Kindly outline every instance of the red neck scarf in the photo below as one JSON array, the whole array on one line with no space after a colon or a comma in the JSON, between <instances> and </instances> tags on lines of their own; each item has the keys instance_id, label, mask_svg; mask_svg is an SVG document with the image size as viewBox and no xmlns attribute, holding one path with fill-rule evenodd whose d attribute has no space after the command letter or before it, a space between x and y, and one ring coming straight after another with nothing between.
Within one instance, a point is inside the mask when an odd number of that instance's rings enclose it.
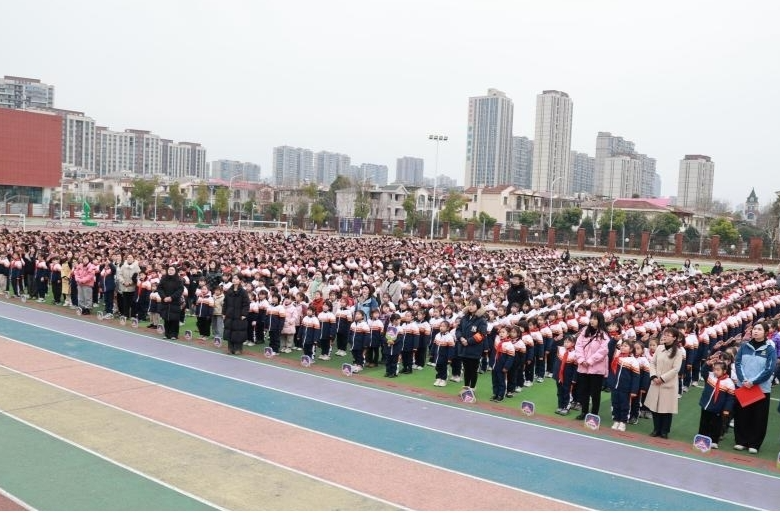
<instances>
[{"instance_id":1,"label":"red neck scarf","mask_svg":"<svg viewBox=\"0 0 780 513\"><path fill-rule=\"evenodd\" d=\"M720 382L729 376L725 373L723 375L716 379L716 381L714 385L714 391L712 397L712 401L714 404L717 400L720 390Z\"/></svg>"}]
</instances>

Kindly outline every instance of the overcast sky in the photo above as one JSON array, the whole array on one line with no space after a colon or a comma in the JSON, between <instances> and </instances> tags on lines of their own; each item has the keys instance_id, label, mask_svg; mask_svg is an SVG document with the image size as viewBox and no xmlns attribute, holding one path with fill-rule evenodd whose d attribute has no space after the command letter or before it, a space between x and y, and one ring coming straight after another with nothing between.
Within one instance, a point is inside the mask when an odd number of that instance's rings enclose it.
<instances>
[{"instance_id":1,"label":"overcast sky","mask_svg":"<svg viewBox=\"0 0 780 513\"><path fill-rule=\"evenodd\" d=\"M386 1L207 1L137 0L130 2L40 0L33 2L3 2L0 23L0 74L33 77L56 86L56 107L82 111L110 129L144 128L171 140L200 142L207 147L209 161L222 158L257 162L269 176L273 147L285 144L349 154L353 163L386 164L393 179L396 158L405 155L426 158L425 174L433 177L435 148L426 136L432 133L450 136L440 147L439 172L464 182L468 96L482 95L491 87L504 91L514 102L514 134L533 138L535 98L544 88L566 91L574 101L572 149L594 155L597 131L608 131L634 141L638 151L657 158L663 195L675 195L679 160L686 154L709 154L715 163L715 198L741 204L754 186L763 205L780 189L778 154L780 107L780 1L736 1L451 1L400 0Z\"/></svg>"}]
</instances>

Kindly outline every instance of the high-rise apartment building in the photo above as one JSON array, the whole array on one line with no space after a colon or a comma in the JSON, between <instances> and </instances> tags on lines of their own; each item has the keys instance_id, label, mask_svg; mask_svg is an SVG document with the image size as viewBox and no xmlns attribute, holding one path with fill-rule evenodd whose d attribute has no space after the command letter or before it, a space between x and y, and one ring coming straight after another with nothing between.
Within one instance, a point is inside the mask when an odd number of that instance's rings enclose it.
<instances>
[{"instance_id":1,"label":"high-rise apartment building","mask_svg":"<svg viewBox=\"0 0 780 513\"><path fill-rule=\"evenodd\" d=\"M395 183L400 183L406 185L420 185L423 183L424 169L424 159L420 158L406 156L398 158L396 162L396 174Z\"/></svg>"},{"instance_id":2,"label":"high-rise apartment building","mask_svg":"<svg viewBox=\"0 0 780 513\"><path fill-rule=\"evenodd\" d=\"M641 196L641 177L642 173L640 160L628 155L619 155L612 157L608 157L603 160L603 187L604 195L611 198L630 198L636 195Z\"/></svg>"},{"instance_id":3,"label":"high-rise apartment building","mask_svg":"<svg viewBox=\"0 0 780 513\"><path fill-rule=\"evenodd\" d=\"M338 175L350 176L350 171L351 159L348 155L326 151L319 151L314 156L314 176L311 178L319 184L329 186L335 180Z\"/></svg>"},{"instance_id":4,"label":"high-rise apartment building","mask_svg":"<svg viewBox=\"0 0 780 513\"><path fill-rule=\"evenodd\" d=\"M41 83L38 79L27 78L23 77L5 76L0 81L0 107L21 109L34 108L54 108L54 86Z\"/></svg>"},{"instance_id":5,"label":"high-rise apartment building","mask_svg":"<svg viewBox=\"0 0 780 513\"><path fill-rule=\"evenodd\" d=\"M660 179L656 170L656 160L644 154L637 153L634 142L625 139L619 136L614 136L609 132L598 132L596 146L594 186L593 192L596 196L617 197L609 195L608 190L615 191L614 178L615 166L613 162L606 168L606 160L611 157L626 156L639 162L639 188L635 193L642 197L658 197L660 193ZM633 163L630 169L634 169ZM655 184L659 184L658 189Z\"/></svg>"},{"instance_id":6,"label":"high-rise apartment building","mask_svg":"<svg viewBox=\"0 0 780 513\"><path fill-rule=\"evenodd\" d=\"M75 167L86 173L96 173L96 130L95 121L81 112L52 108L34 109L57 114L62 118L62 165L68 167Z\"/></svg>"},{"instance_id":7,"label":"high-rise apartment building","mask_svg":"<svg viewBox=\"0 0 780 513\"><path fill-rule=\"evenodd\" d=\"M198 143L186 142L175 143L171 140L161 138L157 135L145 130L128 129L122 132L112 131L105 127L96 127L95 162L96 173L101 176L110 175L125 172L145 177L162 174L177 179L188 177L206 178L206 149Z\"/></svg>"},{"instance_id":8,"label":"high-rise apartment building","mask_svg":"<svg viewBox=\"0 0 780 513\"><path fill-rule=\"evenodd\" d=\"M554 90L546 90L537 96L531 189L538 191L553 191L559 194L569 194L572 190L572 177L570 173L570 162L573 102L567 93Z\"/></svg>"},{"instance_id":9,"label":"high-rise apartment building","mask_svg":"<svg viewBox=\"0 0 780 513\"><path fill-rule=\"evenodd\" d=\"M210 177L214 179L229 180L233 177L238 175L243 176L243 181L252 182L260 182L261 166L250 162L244 162L222 159L211 162L210 168Z\"/></svg>"},{"instance_id":10,"label":"high-rise apartment building","mask_svg":"<svg viewBox=\"0 0 780 513\"><path fill-rule=\"evenodd\" d=\"M576 194L579 193L591 194L593 190L594 173L595 165L595 158L584 153L580 153L575 151L571 151L570 160L570 174L572 178L572 185L571 192Z\"/></svg>"},{"instance_id":11,"label":"high-rise apartment building","mask_svg":"<svg viewBox=\"0 0 780 513\"><path fill-rule=\"evenodd\" d=\"M512 161L513 102L503 92L490 88L485 96L469 97L467 144L465 175L465 187L480 186L496 186L511 183Z\"/></svg>"},{"instance_id":12,"label":"high-rise apartment building","mask_svg":"<svg viewBox=\"0 0 780 513\"><path fill-rule=\"evenodd\" d=\"M273 148L273 167L272 172L274 185L279 186L296 187L305 181L314 181L313 152L309 149L286 146L281 146Z\"/></svg>"},{"instance_id":13,"label":"high-rise apartment building","mask_svg":"<svg viewBox=\"0 0 780 513\"><path fill-rule=\"evenodd\" d=\"M387 185L388 177L388 167L385 165L366 163L360 165L360 175L356 177L358 181L364 182L379 186L383 186Z\"/></svg>"},{"instance_id":14,"label":"high-rise apartment building","mask_svg":"<svg viewBox=\"0 0 780 513\"><path fill-rule=\"evenodd\" d=\"M685 155L684 159L679 162L677 205L681 207L695 210L701 212L707 212L711 207L714 182L714 163L709 156L701 155Z\"/></svg>"},{"instance_id":15,"label":"high-rise apartment building","mask_svg":"<svg viewBox=\"0 0 780 513\"><path fill-rule=\"evenodd\" d=\"M533 162L534 141L522 136L522 137L512 137L512 168L510 185L521 188L527 189L531 189L531 177Z\"/></svg>"}]
</instances>

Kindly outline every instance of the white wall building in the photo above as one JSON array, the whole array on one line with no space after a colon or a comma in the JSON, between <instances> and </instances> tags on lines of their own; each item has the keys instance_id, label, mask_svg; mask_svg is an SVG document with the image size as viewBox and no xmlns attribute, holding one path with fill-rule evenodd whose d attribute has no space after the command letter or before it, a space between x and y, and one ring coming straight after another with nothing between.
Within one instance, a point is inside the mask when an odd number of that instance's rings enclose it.
<instances>
[{"instance_id":1,"label":"white wall building","mask_svg":"<svg viewBox=\"0 0 780 513\"><path fill-rule=\"evenodd\" d=\"M467 145L465 172L465 187L480 186L492 186L511 183L512 161L513 102L503 92L490 88L485 96L469 97Z\"/></svg>"},{"instance_id":2,"label":"white wall building","mask_svg":"<svg viewBox=\"0 0 780 513\"><path fill-rule=\"evenodd\" d=\"M512 137L512 167L510 184L522 188L531 188L531 178L533 163L534 141L526 137Z\"/></svg>"},{"instance_id":3,"label":"white wall building","mask_svg":"<svg viewBox=\"0 0 780 513\"><path fill-rule=\"evenodd\" d=\"M709 156L701 155L685 155L684 159L680 161L678 181L677 206L684 208L693 209L700 212L707 212L711 207L714 182L714 163Z\"/></svg>"},{"instance_id":4,"label":"white wall building","mask_svg":"<svg viewBox=\"0 0 780 513\"><path fill-rule=\"evenodd\" d=\"M641 196L641 161L628 155L619 155L621 156L609 157L603 160L603 187L604 195L611 198L631 198L634 194Z\"/></svg>"},{"instance_id":5,"label":"white wall building","mask_svg":"<svg viewBox=\"0 0 780 513\"><path fill-rule=\"evenodd\" d=\"M329 186L335 180L338 175L350 176L350 171L351 159L349 155L326 151L319 151L314 156L314 176L311 178L319 184Z\"/></svg>"},{"instance_id":6,"label":"white wall building","mask_svg":"<svg viewBox=\"0 0 780 513\"><path fill-rule=\"evenodd\" d=\"M570 174L571 131L572 127L573 102L567 93L554 90L546 90L541 94L537 96L531 188L538 191L548 191L553 190L560 194L570 194L572 187L572 178Z\"/></svg>"},{"instance_id":7,"label":"white wall building","mask_svg":"<svg viewBox=\"0 0 780 513\"><path fill-rule=\"evenodd\" d=\"M261 166L250 162L243 162L223 159L210 162L210 177L213 179L230 180L232 176L243 175L245 181L250 182L259 182L261 174Z\"/></svg>"},{"instance_id":8,"label":"white wall building","mask_svg":"<svg viewBox=\"0 0 780 513\"><path fill-rule=\"evenodd\" d=\"M54 108L54 86L42 83L38 79L10 76L5 76L0 81L0 107L20 109L35 108Z\"/></svg>"},{"instance_id":9,"label":"white wall building","mask_svg":"<svg viewBox=\"0 0 780 513\"><path fill-rule=\"evenodd\" d=\"M579 193L592 194L594 185L595 163L595 158L583 153L571 151L570 160L570 172L572 179L572 193L576 194Z\"/></svg>"},{"instance_id":10,"label":"white wall building","mask_svg":"<svg viewBox=\"0 0 780 513\"><path fill-rule=\"evenodd\" d=\"M388 166L368 163L363 163L360 167L360 175L357 177L358 181L364 181L379 186L387 185L388 179Z\"/></svg>"}]
</instances>

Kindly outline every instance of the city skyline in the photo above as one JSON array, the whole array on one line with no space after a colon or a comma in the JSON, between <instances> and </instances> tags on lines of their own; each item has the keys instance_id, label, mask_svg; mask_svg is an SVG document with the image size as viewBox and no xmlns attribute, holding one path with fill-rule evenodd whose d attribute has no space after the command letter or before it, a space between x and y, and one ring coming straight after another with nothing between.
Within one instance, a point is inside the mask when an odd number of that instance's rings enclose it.
<instances>
[{"instance_id":1,"label":"city skyline","mask_svg":"<svg viewBox=\"0 0 780 513\"><path fill-rule=\"evenodd\" d=\"M144 128L203 144L210 159L226 159L259 163L266 178L272 169L272 148L286 143L304 148L336 148L358 162L374 162L391 167L399 156L412 155L425 159L432 174L435 148L426 138L429 133L447 134L451 139L440 147L438 172L464 183L467 127L463 107L466 98L494 86L514 102L513 136L534 137L534 102L539 90L564 90L578 103L572 125L571 150L595 156L594 139L600 130L623 135L656 160L664 197L676 194L679 160L688 154L704 154L718 163L712 199L726 199L746 181L757 184L774 176L773 131L770 121L780 110L780 99L765 92L780 80L780 69L770 49L778 47L778 36L770 23L780 15L780 5L764 1L738 13L721 2L658 3L625 6L610 2L468 2L456 5L437 1L378 3L336 1L326 4L298 1L279 3L225 2L140 2L132 6L82 1L65 3L9 4L6 15L16 20L36 19L36 35L21 52L7 51L0 74L35 78L56 86L56 107L83 112L102 126ZM63 27L87 19L95 40L113 41L111 46L97 46L94 56L100 67L74 67L66 56L80 53L76 41L55 36ZM26 37L29 24L17 23L4 28L0 40L9 48ZM527 53L518 64L509 64L518 48L545 46L545 52ZM633 64L631 73L615 73L627 61ZM162 58L161 48L178 56L174 61ZM450 22L444 26L437 22L445 11ZM140 25L146 45L136 44ZM395 33L400 24L406 27L404 38ZM156 17L145 15L153 5Z\"/></svg>"}]
</instances>

